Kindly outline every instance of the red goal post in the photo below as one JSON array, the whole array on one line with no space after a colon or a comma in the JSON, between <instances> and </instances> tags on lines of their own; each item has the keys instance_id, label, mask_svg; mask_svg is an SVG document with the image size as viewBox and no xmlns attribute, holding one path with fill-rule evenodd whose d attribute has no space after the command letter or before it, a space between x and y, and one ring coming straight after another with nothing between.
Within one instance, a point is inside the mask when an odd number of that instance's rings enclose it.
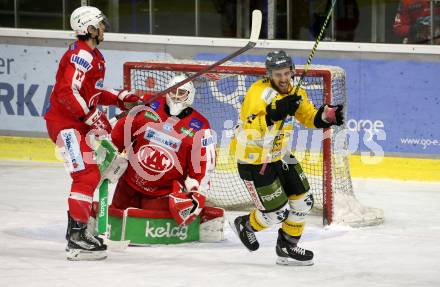
<instances>
[{"instance_id":1,"label":"red goal post","mask_svg":"<svg viewBox=\"0 0 440 287\"><path fill-rule=\"evenodd\" d=\"M208 201L212 204L230 210L239 210L248 209L253 206L250 197L237 173L235 159L229 152L228 144L233 134L234 127L237 122L240 105L248 87L257 79L265 76L266 71L262 63L232 63L217 67L197 78L194 82L196 93L194 108L203 114L210 121L211 127L217 132L217 165L211 180L211 188L208 194ZM316 129L308 130L296 124L295 129L297 142L292 147L308 178L315 201L315 210L322 212L324 224L339 223L355 226L377 225L383 222L383 212L379 209L362 206L354 195L349 168L346 139L340 140L345 127L334 127L324 131ZM175 75L181 73L187 74L196 73L213 62L171 60L161 61L128 62L124 63L124 88L144 92L158 92L164 90L169 80ZM323 104L346 104L345 72L341 67L312 65L307 72L302 87L306 89L309 99L318 107ZM299 76L304 70L299 66L295 70ZM312 140L308 141L310 132Z\"/></svg>"}]
</instances>

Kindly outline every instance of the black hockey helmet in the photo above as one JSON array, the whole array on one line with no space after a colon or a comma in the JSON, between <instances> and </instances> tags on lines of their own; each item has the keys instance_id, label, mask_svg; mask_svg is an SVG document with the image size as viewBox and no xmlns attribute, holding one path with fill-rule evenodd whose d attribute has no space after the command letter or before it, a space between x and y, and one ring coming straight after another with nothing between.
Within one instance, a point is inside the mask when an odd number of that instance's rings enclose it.
<instances>
[{"instance_id":1,"label":"black hockey helmet","mask_svg":"<svg viewBox=\"0 0 440 287\"><path fill-rule=\"evenodd\" d=\"M282 50L278 51L269 52L266 58L265 65L266 69L270 76L272 74L272 70L277 69L279 69L289 67L291 70L295 68L292 59L288 56L286 52Z\"/></svg>"}]
</instances>

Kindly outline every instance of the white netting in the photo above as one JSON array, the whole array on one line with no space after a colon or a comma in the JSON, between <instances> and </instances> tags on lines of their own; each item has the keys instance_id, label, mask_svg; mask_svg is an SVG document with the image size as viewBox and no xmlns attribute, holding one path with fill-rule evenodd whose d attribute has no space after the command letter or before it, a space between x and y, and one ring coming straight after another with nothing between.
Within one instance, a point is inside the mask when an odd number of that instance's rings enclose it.
<instances>
[{"instance_id":1,"label":"white netting","mask_svg":"<svg viewBox=\"0 0 440 287\"><path fill-rule=\"evenodd\" d=\"M250 197L238 175L235 160L229 153L229 143L236 123L243 98L247 90L253 82L265 75L264 66L260 63L232 63L215 69L197 78L194 82L196 93L194 108L207 117L218 138L217 163L215 173L211 181L211 188L208 195L208 200L213 204L230 210L247 209L253 207ZM322 212L328 220L340 223L346 223L353 226L376 224L383 221L383 213L379 210L375 212L362 207L354 196L346 150L347 145L345 136L341 137L344 127L335 127L331 130L326 149L322 141L323 135L322 129L306 129L296 123L294 138L291 142L296 156L308 177L315 200L315 207ZM212 62L179 61L161 62L146 62L126 63L125 68L125 87L147 92L157 92L165 89L169 80L177 74L182 72L188 74L195 73ZM339 67L329 66L312 66L308 71L302 85L306 90L310 100L318 107L325 103L342 104L346 107L345 84L345 71ZM302 73L302 66L297 66L297 72ZM330 172L323 172L327 167ZM345 199L345 204L341 199Z\"/></svg>"}]
</instances>

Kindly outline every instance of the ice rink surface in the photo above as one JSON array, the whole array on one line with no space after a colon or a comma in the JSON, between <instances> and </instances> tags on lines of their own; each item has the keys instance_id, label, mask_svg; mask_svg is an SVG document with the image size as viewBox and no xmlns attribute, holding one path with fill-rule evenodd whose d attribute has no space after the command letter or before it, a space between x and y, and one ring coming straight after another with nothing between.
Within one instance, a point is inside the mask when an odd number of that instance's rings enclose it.
<instances>
[{"instance_id":1,"label":"ice rink surface","mask_svg":"<svg viewBox=\"0 0 440 287\"><path fill-rule=\"evenodd\" d=\"M270 286L276 287L347 286L440 286L440 183L403 182L388 180L354 180L355 195L363 204L380 208L385 211L385 223L379 226L355 229L338 226L323 228L318 216L309 216L301 246L315 252L315 265L306 267L279 266L275 264L276 257L274 249L276 238L276 228L257 234L261 247L257 252L251 253L245 249L227 226L226 231L227 240L221 243L196 243L170 246L130 247L125 252L109 252L108 260L93 262L70 262L65 259L65 234L67 199L70 179L62 166L54 164L2 161L0 168L0 286L181 286L226 287L243 286L247 287ZM233 219L238 213L227 215Z\"/></svg>"}]
</instances>

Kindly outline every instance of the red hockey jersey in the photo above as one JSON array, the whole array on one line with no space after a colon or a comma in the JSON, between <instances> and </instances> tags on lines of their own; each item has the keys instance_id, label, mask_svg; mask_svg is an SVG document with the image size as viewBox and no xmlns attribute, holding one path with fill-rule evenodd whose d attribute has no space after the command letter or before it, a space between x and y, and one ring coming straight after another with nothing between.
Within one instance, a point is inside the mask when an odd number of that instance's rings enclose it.
<instances>
[{"instance_id":1,"label":"red hockey jersey","mask_svg":"<svg viewBox=\"0 0 440 287\"><path fill-rule=\"evenodd\" d=\"M147 195L156 197L171 193L172 180L177 180L183 184L187 177L197 181L199 192L205 193L209 186L209 177L214 168L215 162L215 143L209 123L206 118L193 109L185 109L185 116L179 118L169 115L169 109L164 98L162 98L153 102L143 110L137 113L135 117L128 116L118 121L112 132L113 143L118 147L119 151L126 150L129 158L129 165L123 176L131 187Z\"/></svg>"},{"instance_id":2,"label":"red hockey jersey","mask_svg":"<svg viewBox=\"0 0 440 287\"><path fill-rule=\"evenodd\" d=\"M393 27L395 34L401 37L407 37L410 44L411 43L424 43L430 40L431 13L430 8L430 0L401 0L395 19ZM434 2L434 11L433 11L435 27L435 36L437 36L440 31L440 2Z\"/></svg>"},{"instance_id":3,"label":"red hockey jersey","mask_svg":"<svg viewBox=\"0 0 440 287\"><path fill-rule=\"evenodd\" d=\"M92 49L83 41L76 41L70 45L68 49L60 61L58 70L56 76L56 83L53 89L50 99L50 107L44 117L47 120L56 121L61 128L75 128L79 130L89 130L89 127L82 122L82 118L91 110L96 109L97 104L108 105L117 105L118 99L118 91L111 89L104 88L103 86L105 71L105 59L97 48Z\"/></svg>"}]
</instances>

